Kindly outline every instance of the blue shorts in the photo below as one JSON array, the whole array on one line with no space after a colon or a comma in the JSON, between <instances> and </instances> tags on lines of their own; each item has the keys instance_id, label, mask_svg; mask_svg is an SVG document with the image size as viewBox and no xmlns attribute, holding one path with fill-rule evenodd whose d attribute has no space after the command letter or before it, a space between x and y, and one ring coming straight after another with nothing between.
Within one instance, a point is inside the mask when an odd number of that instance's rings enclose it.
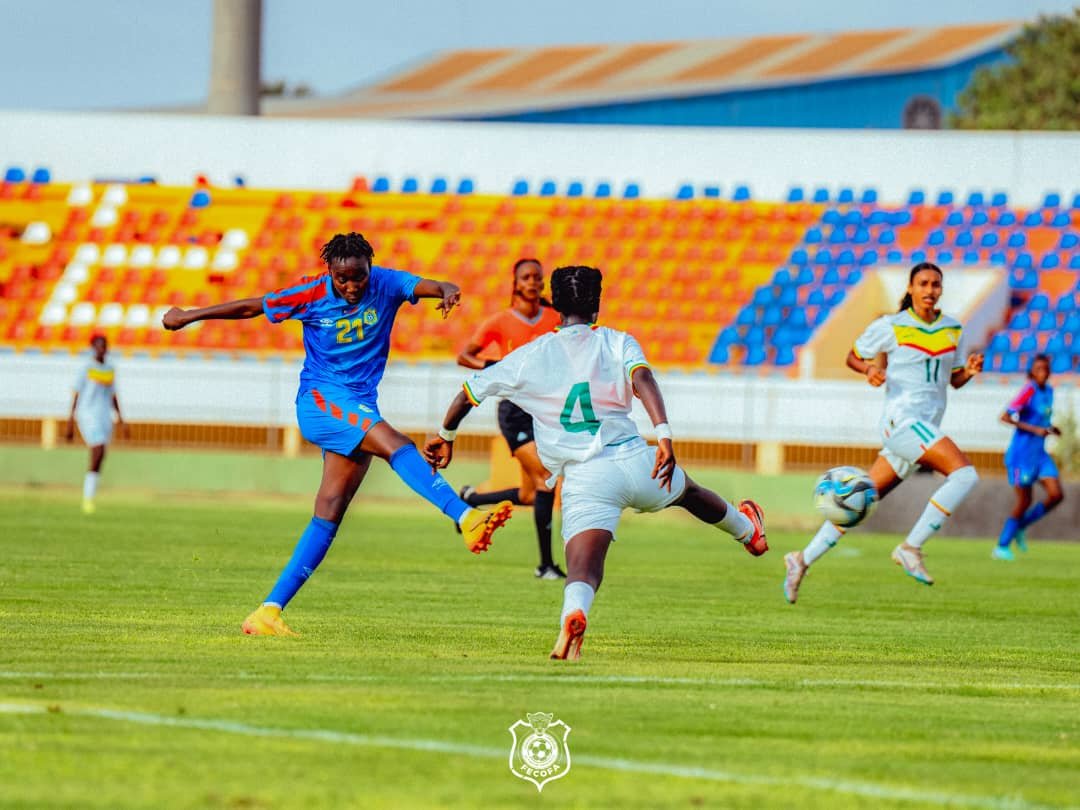
<instances>
[{"instance_id":1,"label":"blue shorts","mask_svg":"<svg viewBox=\"0 0 1080 810\"><path fill-rule=\"evenodd\" d=\"M370 429L383 420L377 409L377 402L366 402L344 387L321 385L299 393L296 403L297 418L300 431L305 439L323 449L345 456L350 456L359 446Z\"/></svg>"},{"instance_id":2,"label":"blue shorts","mask_svg":"<svg viewBox=\"0 0 1080 810\"><path fill-rule=\"evenodd\" d=\"M1059 479L1059 472L1053 459L1047 452L1041 451L1040 453L1024 459L1011 459L1006 455L1006 467L1010 484L1014 486L1029 487L1037 481L1050 478Z\"/></svg>"}]
</instances>

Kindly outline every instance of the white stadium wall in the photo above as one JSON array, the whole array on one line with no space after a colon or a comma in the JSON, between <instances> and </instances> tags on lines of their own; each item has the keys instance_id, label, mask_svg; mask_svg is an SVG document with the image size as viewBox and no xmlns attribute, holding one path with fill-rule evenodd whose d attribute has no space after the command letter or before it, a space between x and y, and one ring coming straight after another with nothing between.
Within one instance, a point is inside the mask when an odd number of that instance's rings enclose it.
<instances>
[{"instance_id":1,"label":"white stadium wall","mask_svg":"<svg viewBox=\"0 0 1080 810\"><path fill-rule=\"evenodd\" d=\"M48 166L60 181L155 176L162 183L187 185L200 172L223 185L239 174L253 187L342 188L357 174L419 177L422 187L434 176L472 177L480 191L506 193L516 179L554 178L562 189L567 180L638 182L644 196L667 197L682 183L721 184L726 197L736 183L748 183L757 199L782 199L790 186L877 188L883 201L905 201L909 189L1005 191L1014 205L1035 205L1049 189L1069 194L1080 190L1080 136L1066 133L859 131L538 125L521 124L292 120L168 115L0 112L0 154L5 165Z\"/></svg>"}]
</instances>

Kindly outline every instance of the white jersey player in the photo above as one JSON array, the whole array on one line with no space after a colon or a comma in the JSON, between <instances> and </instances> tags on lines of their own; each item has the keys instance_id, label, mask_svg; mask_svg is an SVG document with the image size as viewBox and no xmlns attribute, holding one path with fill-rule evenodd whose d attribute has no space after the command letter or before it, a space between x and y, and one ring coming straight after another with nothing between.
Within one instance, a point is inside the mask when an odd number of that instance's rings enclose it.
<instances>
[{"instance_id":1,"label":"white jersey player","mask_svg":"<svg viewBox=\"0 0 1080 810\"><path fill-rule=\"evenodd\" d=\"M89 466L84 478L82 510L89 515L95 510L94 501L106 447L111 439L114 427L113 416L115 411L117 424L123 425L115 384L115 368L107 358L107 340L101 334L92 336L91 345L93 356L79 370L74 383L74 394L65 437L70 441L74 439L74 428L77 421L81 436L90 449Z\"/></svg>"},{"instance_id":2,"label":"white jersey player","mask_svg":"<svg viewBox=\"0 0 1080 810\"><path fill-rule=\"evenodd\" d=\"M602 578L605 557L624 508L650 513L674 505L681 506L703 521L727 531L756 557L767 550L761 508L747 499L734 508L721 497L693 482L676 463L663 398L638 342L630 334L591 325L599 311L602 275L596 268L577 266L558 268L551 277L553 307L562 315L562 327L510 353L502 361L470 377L448 411L438 437L428 441L424 453L436 469L450 463L457 426L472 407L488 397L507 398L532 416L538 453L552 479L562 476L562 535L566 544L567 578L559 637L551 656L560 659L578 659L589 609ZM639 397L656 429L659 445L653 453L630 416L634 396Z\"/></svg>"},{"instance_id":3,"label":"white jersey player","mask_svg":"<svg viewBox=\"0 0 1080 810\"><path fill-rule=\"evenodd\" d=\"M886 386L886 400L881 422L883 449L869 472L880 497L884 497L920 465L947 476L902 544L893 549L892 559L916 580L930 586L934 581L925 568L922 547L973 489L979 478L968 457L939 428L946 406L948 387L960 388L982 370L983 355L966 351L961 323L936 309L942 292L943 272L933 263L920 263L910 270L908 289L898 312L877 319L860 335L847 359L847 366L866 377L871 386ZM809 566L837 543L844 530L826 521L803 551L786 554L784 592L788 603L796 602L799 586ZM883 354L888 358L885 369L879 366L876 359Z\"/></svg>"}]
</instances>

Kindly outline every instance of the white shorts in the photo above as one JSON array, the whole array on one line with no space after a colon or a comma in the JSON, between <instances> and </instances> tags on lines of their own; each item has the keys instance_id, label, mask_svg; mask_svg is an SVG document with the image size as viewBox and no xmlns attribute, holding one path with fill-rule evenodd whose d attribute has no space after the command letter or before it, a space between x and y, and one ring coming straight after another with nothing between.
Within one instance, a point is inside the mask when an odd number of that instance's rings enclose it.
<instances>
[{"instance_id":1,"label":"white shorts","mask_svg":"<svg viewBox=\"0 0 1080 810\"><path fill-rule=\"evenodd\" d=\"M620 445L605 448L600 455L581 463L565 466L562 490L562 535L565 542L586 530L597 529L615 533L622 511L628 507L641 512L655 512L673 504L681 498L686 488L686 476L682 469L676 466L670 492L651 477L656 451L639 437Z\"/></svg>"},{"instance_id":2,"label":"white shorts","mask_svg":"<svg viewBox=\"0 0 1080 810\"><path fill-rule=\"evenodd\" d=\"M884 446L880 453L888 462L901 480L906 479L918 465L918 461L934 444L946 436L937 427L927 420L906 419L893 427L886 427L883 431Z\"/></svg>"},{"instance_id":3,"label":"white shorts","mask_svg":"<svg viewBox=\"0 0 1080 810\"><path fill-rule=\"evenodd\" d=\"M85 443L91 447L108 444L112 436L114 424L110 413L104 418L76 412L76 420L80 433Z\"/></svg>"}]
</instances>

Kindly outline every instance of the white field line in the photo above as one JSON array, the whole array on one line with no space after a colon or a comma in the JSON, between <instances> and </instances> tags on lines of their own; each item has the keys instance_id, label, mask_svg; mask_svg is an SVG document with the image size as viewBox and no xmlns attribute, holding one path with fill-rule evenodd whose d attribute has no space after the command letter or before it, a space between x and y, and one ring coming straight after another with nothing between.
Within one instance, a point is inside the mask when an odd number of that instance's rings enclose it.
<instances>
[{"instance_id":1,"label":"white field line","mask_svg":"<svg viewBox=\"0 0 1080 810\"><path fill-rule=\"evenodd\" d=\"M879 689L903 688L913 691L962 691L973 689L992 691L1080 691L1080 683L983 682L974 681L944 682L861 679L711 678L617 675L513 673L488 675L475 674L419 676L386 675L314 674L282 680L286 683L296 681L339 683L446 683L493 682L601 684L692 686L708 687L723 686L744 686L770 688L811 687L816 688L845 687ZM179 676L165 672L86 672L0 671L0 680L40 679L47 680L167 680ZM232 679L265 681L272 677L249 672L234 672L224 676Z\"/></svg>"},{"instance_id":2,"label":"white field line","mask_svg":"<svg viewBox=\"0 0 1080 810\"><path fill-rule=\"evenodd\" d=\"M1029 802L1019 796L1000 797L932 791L876 783L808 776L781 777L655 762L574 754L572 763L606 770L744 785L792 787L834 792L874 799L916 802L941 806L988 808L995 810L1062 810L1058 807ZM179 717L104 708L62 707L58 713L65 715L118 721L141 725L216 732L253 737L294 739L337 744L461 755L502 761L507 759L508 750L457 742L416 738L399 738L320 729L290 729L256 726L225 720ZM53 713L45 705L0 703L0 715L47 715Z\"/></svg>"}]
</instances>

